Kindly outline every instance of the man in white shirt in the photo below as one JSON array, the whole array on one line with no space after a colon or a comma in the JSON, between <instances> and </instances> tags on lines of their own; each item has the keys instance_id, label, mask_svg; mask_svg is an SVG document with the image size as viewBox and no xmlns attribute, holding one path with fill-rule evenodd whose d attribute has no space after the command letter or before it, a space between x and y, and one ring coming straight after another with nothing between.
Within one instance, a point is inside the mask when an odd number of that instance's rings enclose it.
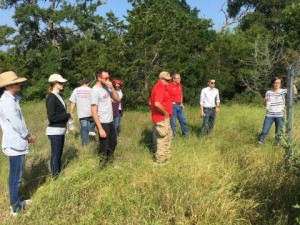
<instances>
[{"instance_id":1,"label":"man in white shirt","mask_svg":"<svg viewBox=\"0 0 300 225\"><path fill-rule=\"evenodd\" d=\"M208 82L208 87L202 89L200 97L200 107L201 111L200 115L203 120L203 124L201 130L201 134L203 135L208 133L213 129L216 113L218 113L220 108L220 100L219 93L218 89L215 88L215 80L213 79L209 79Z\"/></svg>"},{"instance_id":2,"label":"man in white shirt","mask_svg":"<svg viewBox=\"0 0 300 225\"><path fill-rule=\"evenodd\" d=\"M99 139L100 143L98 151L100 158L100 168L105 167L107 162L113 160L114 153L117 143L117 137L115 128L113 122L113 112L111 99L116 102L120 101L119 95L114 88L111 81L109 80L110 78L109 74L107 70L99 70L95 74L97 82L92 89L91 96L91 109L93 118L98 129L99 135Z\"/></svg>"},{"instance_id":3,"label":"man in white shirt","mask_svg":"<svg viewBox=\"0 0 300 225\"><path fill-rule=\"evenodd\" d=\"M75 117L73 112L75 108L75 104L77 107L77 112L81 127L81 129L80 134L81 132L82 145L84 146L88 145L89 141L89 134L90 136L94 136L96 135L94 131L95 125L91 112L91 105L90 101L91 89L89 86L89 81L85 76L81 81L81 86L73 90L71 97L69 99L71 103L70 106L70 114L73 121Z\"/></svg>"}]
</instances>

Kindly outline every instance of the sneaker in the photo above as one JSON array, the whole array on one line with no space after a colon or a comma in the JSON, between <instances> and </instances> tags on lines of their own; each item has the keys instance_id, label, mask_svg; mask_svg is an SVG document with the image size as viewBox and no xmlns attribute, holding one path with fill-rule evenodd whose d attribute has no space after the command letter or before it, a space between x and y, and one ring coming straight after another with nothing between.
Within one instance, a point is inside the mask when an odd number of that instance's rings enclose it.
<instances>
[{"instance_id":1,"label":"sneaker","mask_svg":"<svg viewBox=\"0 0 300 225\"><path fill-rule=\"evenodd\" d=\"M261 145L263 145L263 142L259 141L257 141L256 144Z\"/></svg>"},{"instance_id":2,"label":"sneaker","mask_svg":"<svg viewBox=\"0 0 300 225\"><path fill-rule=\"evenodd\" d=\"M96 133L92 131L90 133L89 131L89 136L96 136Z\"/></svg>"},{"instance_id":3,"label":"sneaker","mask_svg":"<svg viewBox=\"0 0 300 225\"><path fill-rule=\"evenodd\" d=\"M32 201L31 199L26 199L28 200L24 200L20 202L21 208L23 209L26 207L24 206L31 205Z\"/></svg>"},{"instance_id":4,"label":"sneaker","mask_svg":"<svg viewBox=\"0 0 300 225\"><path fill-rule=\"evenodd\" d=\"M24 200L20 202L20 205L18 209L14 212L12 207L10 207L11 210L10 215L13 215L11 216L16 217L21 210L25 209L25 206L30 205L32 202L32 200L28 199L26 200Z\"/></svg>"}]
</instances>

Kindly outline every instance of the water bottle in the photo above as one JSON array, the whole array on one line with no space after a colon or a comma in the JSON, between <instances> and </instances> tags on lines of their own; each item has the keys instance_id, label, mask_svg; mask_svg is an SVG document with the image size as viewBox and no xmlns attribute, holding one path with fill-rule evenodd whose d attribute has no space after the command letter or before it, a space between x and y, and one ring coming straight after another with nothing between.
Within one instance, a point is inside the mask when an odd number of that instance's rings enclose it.
<instances>
[{"instance_id":1,"label":"water bottle","mask_svg":"<svg viewBox=\"0 0 300 225\"><path fill-rule=\"evenodd\" d=\"M68 127L70 131L73 131L75 129L74 122L71 118L68 120Z\"/></svg>"}]
</instances>

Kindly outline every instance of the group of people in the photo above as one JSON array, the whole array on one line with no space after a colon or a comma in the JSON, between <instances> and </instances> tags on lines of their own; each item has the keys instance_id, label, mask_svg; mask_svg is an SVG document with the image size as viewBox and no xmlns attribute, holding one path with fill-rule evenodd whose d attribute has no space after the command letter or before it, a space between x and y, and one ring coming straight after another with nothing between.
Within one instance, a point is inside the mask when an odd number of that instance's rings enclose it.
<instances>
[{"instance_id":1,"label":"group of people","mask_svg":"<svg viewBox=\"0 0 300 225\"><path fill-rule=\"evenodd\" d=\"M155 154L155 163L160 165L168 161L171 157L171 141L176 135L176 123L178 119L181 126L182 136L187 138L188 134L188 126L183 111L184 107L183 100L183 93L181 83L181 78L180 73L174 72L171 77L169 72L164 71L159 74L159 79L152 89L149 104L151 108L152 116L152 120L154 124L153 135L153 142ZM200 97L200 115L203 120L201 132L204 135L208 133L213 129L216 113L219 113L220 103L219 91L215 86L215 79L208 79L208 87L202 89Z\"/></svg>"},{"instance_id":2,"label":"group of people","mask_svg":"<svg viewBox=\"0 0 300 225\"><path fill-rule=\"evenodd\" d=\"M68 121L75 120L74 110L76 105L77 113L81 128L80 132L83 146L87 146L89 142L89 136L96 136L94 130L96 126L100 143L98 150L101 169L114 160L114 152L116 148L120 122L124 110L121 101L123 94L120 87L124 83L120 80L110 81L110 75L108 71L103 69L95 73L96 84L90 89L88 79L84 77L81 81L81 86L74 90L70 98L70 113L67 112L67 106L60 94L67 80L58 74L52 74L48 80L50 85L46 101L46 107L49 124L46 129L46 134L50 140L51 150L50 164L52 175L55 179L61 172L61 158L63 151ZM21 85L27 78L19 77L12 71L0 73L0 87L3 91L0 95L0 123L3 132L2 143L3 153L9 157L9 195L12 215L16 215L22 209L32 201L28 200L21 201L19 195L19 187L21 182L24 159L29 150L29 144L36 142L36 136L30 133L25 123L19 103L20 98L17 94L21 91ZM154 127L153 132L153 140L155 151L155 164L162 165L171 158L171 141L176 135L176 123L178 119L181 126L182 136L187 137L189 133L184 113L183 94L180 73L174 72L171 77L169 72L164 71L159 74L158 80L151 92L149 103L151 110ZM264 121L263 128L257 143L262 145L274 121L276 126L275 144L279 144L283 124L284 98L288 89L281 89L282 81L281 77L275 77L272 81L273 89L266 92L264 103L267 107L267 113ZM214 79L208 79L207 87L203 88L200 95L200 116L203 120L201 132L204 135L212 131L216 115L220 109L220 96ZM293 93L297 95L296 82L294 81Z\"/></svg>"},{"instance_id":3,"label":"group of people","mask_svg":"<svg viewBox=\"0 0 300 225\"><path fill-rule=\"evenodd\" d=\"M50 140L51 152L50 167L53 178L56 179L60 173L62 168L61 161L67 129L67 122L75 119L74 110L76 106L81 129L80 131L81 135L82 145L86 147L89 143L89 136L95 136L94 128L97 126L100 143L98 150L100 158L100 166L104 167L107 163L112 161L117 143L117 135L120 130L120 123L123 110L123 105L120 103L123 96L120 86L124 83L120 80L115 80L111 82L108 70L100 70L95 73L96 82L92 89L89 86L89 81L86 77L81 80L81 86L74 90L70 98L70 113L67 112L67 105L59 93L64 87L66 80L59 74L51 74L48 80L50 86L48 92L46 100L46 110L49 123L46 129L46 134ZM18 94L21 89L21 84L27 80L26 78L17 76L13 71L8 71L0 74L0 123L3 132L2 143L3 153L9 157L9 193L11 209L11 214L14 216L27 205L31 203L31 200L20 201L19 188L20 187L25 156L29 151L29 144L36 142L36 136L31 134L27 128L19 103L20 99Z\"/></svg>"}]
</instances>

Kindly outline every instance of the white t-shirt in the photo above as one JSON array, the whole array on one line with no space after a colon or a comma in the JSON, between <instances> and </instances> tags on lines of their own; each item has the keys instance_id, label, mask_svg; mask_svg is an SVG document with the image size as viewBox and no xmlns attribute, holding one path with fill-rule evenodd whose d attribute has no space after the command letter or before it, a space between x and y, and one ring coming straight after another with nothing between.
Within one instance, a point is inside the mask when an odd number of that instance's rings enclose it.
<instances>
[{"instance_id":1,"label":"white t-shirt","mask_svg":"<svg viewBox=\"0 0 300 225\"><path fill-rule=\"evenodd\" d=\"M82 86L81 87L75 88L70 98L69 99L72 103L76 103L78 118L92 117L91 110L90 95L92 90L90 87Z\"/></svg>"},{"instance_id":2,"label":"white t-shirt","mask_svg":"<svg viewBox=\"0 0 300 225\"><path fill-rule=\"evenodd\" d=\"M113 112L111 100L112 93L110 89L107 87L106 86L102 87L95 86L92 88L91 95L91 105L97 105L98 107L98 116L99 118L101 123L109 123L113 121Z\"/></svg>"},{"instance_id":3,"label":"white t-shirt","mask_svg":"<svg viewBox=\"0 0 300 225\"><path fill-rule=\"evenodd\" d=\"M269 98L269 101L267 103L267 117L283 117L284 111L285 101L285 97L287 93L287 89L280 89L276 95L273 90L271 90L267 91L265 97L268 98Z\"/></svg>"}]
</instances>

